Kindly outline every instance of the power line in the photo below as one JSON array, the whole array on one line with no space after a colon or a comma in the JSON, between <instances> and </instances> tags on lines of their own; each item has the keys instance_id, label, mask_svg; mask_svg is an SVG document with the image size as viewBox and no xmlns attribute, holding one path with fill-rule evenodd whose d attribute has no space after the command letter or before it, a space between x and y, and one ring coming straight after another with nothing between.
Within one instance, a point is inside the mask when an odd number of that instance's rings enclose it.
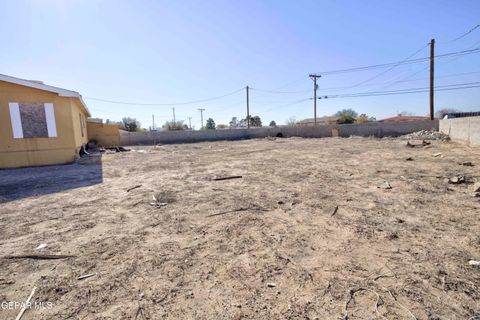
<instances>
[{"instance_id":1,"label":"power line","mask_svg":"<svg viewBox=\"0 0 480 320\"><path fill-rule=\"evenodd\" d=\"M411 93L428 92L430 87L421 87L419 88L412 88L395 90L385 91L381 91L365 92L345 94L333 95L327 95L320 98L322 99L338 98L355 97L363 97L384 95L405 94ZM472 82L456 84L437 86L435 90L442 91L463 89L480 87L480 82Z\"/></svg>"},{"instance_id":2,"label":"power line","mask_svg":"<svg viewBox=\"0 0 480 320\"><path fill-rule=\"evenodd\" d=\"M424 69L419 70L405 78L401 78L401 80L397 80L384 82L380 82L357 86L360 87L377 86L394 84L399 83L407 82L411 82L430 79L426 77L421 78L417 78L409 80L405 80L403 79L408 79L426 69L427 68L422 68ZM472 72L467 72L463 73L449 74L442 76L436 76L436 79L448 78L452 77L468 75L475 74L479 74L480 72L480 71L476 71ZM347 89L351 87L349 86L343 86L339 87L333 87L323 88L323 90L328 90Z\"/></svg>"},{"instance_id":3,"label":"power line","mask_svg":"<svg viewBox=\"0 0 480 320\"><path fill-rule=\"evenodd\" d=\"M85 99L103 102L117 104L127 105L148 106L163 106L184 105L193 104L211 101L220 99L225 97L230 96L244 90L244 88L242 88L220 96L198 100L189 101L185 102L169 103L143 103L133 102L117 101L98 98L90 97L84 97Z\"/></svg>"},{"instance_id":4,"label":"power line","mask_svg":"<svg viewBox=\"0 0 480 320\"><path fill-rule=\"evenodd\" d=\"M480 24L478 24L472 28L468 31L461 35L451 40L444 42L439 42L442 44L447 44L455 42L463 38L468 35L474 31L478 28L480 27Z\"/></svg>"},{"instance_id":5,"label":"power line","mask_svg":"<svg viewBox=\"0 0 480 320\"><path fill-rule=\"evenodd\" d=\"M321 72L316 72L319 74L326 75L339 74L343 73L364 71L374 69L389 67L396 65L404 65L424 62L430 60L430 57L423 57L425 58L420 58L402 61L393 62L389 63L381 64L350 68L346 69L333 70ZM455 56L461 56L480 52L480 48L472 49L436 55L435 58L441 58Z\"/></svg>"},{"instance_id":6,"label":"power line","mask_svg":"<svg viewBox=\"0 0 480 320\"><path fill-rule=\"evenodd\" d=\"M346 87L347 89L352 88L354 88L360 86L385 74L407 61L429 46L429 44L426 44L426 45L422 47L410 55L406 58L393 65L387 69L371 77L356 84Z\"/></svg>"},{"instance_id":7,"label":"power line","mask_svg":"<svg viewBox=\"0 0 480 320\"><path fill-rule=\"evenodd\" d=\"M274 107L263 111L263 112L267 112L284 108L288 106L294 105L303 102L310 100L312 100L312 98L305 98L303 99L297 100L286 104L284 105Z\"/></svg>"},{"instance_id":8,"label":"power line","mask_svg":"<svg viewBox=\"0 0 480 320\"><path fill-rule=\"evenodd\" d=\"M304 93L312 91L310 90L289 91L282 91L268 90L253 88L250 87L250 90L252 90L266 93L281 94L289 94Z\"/></svg>"}]
</instances>

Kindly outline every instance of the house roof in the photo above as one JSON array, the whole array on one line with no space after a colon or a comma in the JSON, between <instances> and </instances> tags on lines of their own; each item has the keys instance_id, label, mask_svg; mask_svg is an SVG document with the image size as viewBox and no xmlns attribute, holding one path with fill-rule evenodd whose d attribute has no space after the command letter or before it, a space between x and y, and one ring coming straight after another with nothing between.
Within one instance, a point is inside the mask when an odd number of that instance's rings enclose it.
<instances>
[{"instance_id":1,"label":"house roof","mask_svg":"<svg viewBox=\"0 0 480 320\"><path fill-rule=\"evenodd\" d=\"M90 112L87 107L81 96L78 92L64 89L48 85L46 85L39 81L35 80L27 80L14 77L6 75L0 74L0 81L2 81L19 85L41 90L55 93L62 97L66 97L77 98L85 109L88 115L91 116Z\"/></svg>"}]
</instances>

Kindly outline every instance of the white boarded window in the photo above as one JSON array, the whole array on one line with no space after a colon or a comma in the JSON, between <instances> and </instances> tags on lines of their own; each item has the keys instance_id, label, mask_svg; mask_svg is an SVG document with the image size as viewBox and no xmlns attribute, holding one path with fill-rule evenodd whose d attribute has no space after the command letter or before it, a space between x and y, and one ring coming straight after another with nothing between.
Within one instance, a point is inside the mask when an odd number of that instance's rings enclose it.
<instances>
[{"instance_id":1,"label":"white boarded window","mask_svg":"<svg viewBox=\"0 0 480 320\"><path fill-rule=\"evenodd\" d=\"M46 118L48 133L48 137L56 137L57 135L55 119L53 104L51 103L45 103L44 105Z\"/></svg>"},{"instance_id":2,"label":"white boarded window","mask_svg":"<svg viewBox=\"0 0 480 320\"><path fill-rule=\"evenodd\" d=\"M18 103L9 103L9 108L12 127L13 133L13 137L16 138L23 138L23 131L21 119L19 110L19 106Z\"/></svg>"},{"instance_id":3,"label":"white boarded window","mask_svg":"<svg viewBox=\"0 0 480 320\"><path fill-rule=\"evenodd\" d=\"M11 102L9 105L13 134L14 138L28 138L51 137L55 137L57 136L54 112L53 103L42 103L20 102Z\"/></svg>"}]
</instances>

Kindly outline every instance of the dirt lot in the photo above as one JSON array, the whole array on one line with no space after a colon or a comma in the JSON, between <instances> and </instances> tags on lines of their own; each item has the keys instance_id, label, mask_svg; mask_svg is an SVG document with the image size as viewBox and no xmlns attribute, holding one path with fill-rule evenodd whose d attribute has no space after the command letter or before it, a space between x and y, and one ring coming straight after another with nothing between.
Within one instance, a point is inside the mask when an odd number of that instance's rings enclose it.
<instances>
[{"instance_id":1,"label":"dirt lot","mask_svg":"<svg viewBox=\"0 0 480 320\"><path fill-rule=\"evenodd\" d=\"M26 311L22 319L383 319L473 319L480 317L480 267L469 265L469 260L480 260L480 198L471 196L471 182L480 181L480 148L472 148L451 142L434 142L428 147L406 148L405 141L358 138L284 139L171 145L103 156L103 167L92 165L74 165L1 171L0 238L0 301L25 301L35 285L37 290L31 301L52 303L53 307ZM4 257L23 254L75 255L61 260L9 259ZM3 303L0 319L13 319L19 311L7 309ZM468 183L450 184L445 178L466 174ZM241 179L216 181L211 178L241 174ZM162 206L151 205L155 193ZM81 280L76 277L93 273L97 275ZM34 249L43 242L48 246L43 249ZM474 166L460 165L466 161L472 161ZM385 180L392 188L385 189Z\"/></svg>"}]
</instances>

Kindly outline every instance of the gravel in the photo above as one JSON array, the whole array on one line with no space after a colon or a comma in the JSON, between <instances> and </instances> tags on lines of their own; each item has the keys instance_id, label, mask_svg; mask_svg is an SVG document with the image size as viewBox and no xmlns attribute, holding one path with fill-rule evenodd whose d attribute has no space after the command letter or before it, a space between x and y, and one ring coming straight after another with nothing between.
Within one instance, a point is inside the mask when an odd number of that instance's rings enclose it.
<instances>
[{"instance_id":1,"label":"gravel","mask_svg":"<svg viewBox=\"0 0 480 320\"><path fill-rule=\"evenodd\" d=\"M400 139L405 140L432 140L449 141L450 137L446 134L441 132L435 131L422 130L420 131L415 132L405 135L401 136Z\"/></svg>"}]
</instances>

